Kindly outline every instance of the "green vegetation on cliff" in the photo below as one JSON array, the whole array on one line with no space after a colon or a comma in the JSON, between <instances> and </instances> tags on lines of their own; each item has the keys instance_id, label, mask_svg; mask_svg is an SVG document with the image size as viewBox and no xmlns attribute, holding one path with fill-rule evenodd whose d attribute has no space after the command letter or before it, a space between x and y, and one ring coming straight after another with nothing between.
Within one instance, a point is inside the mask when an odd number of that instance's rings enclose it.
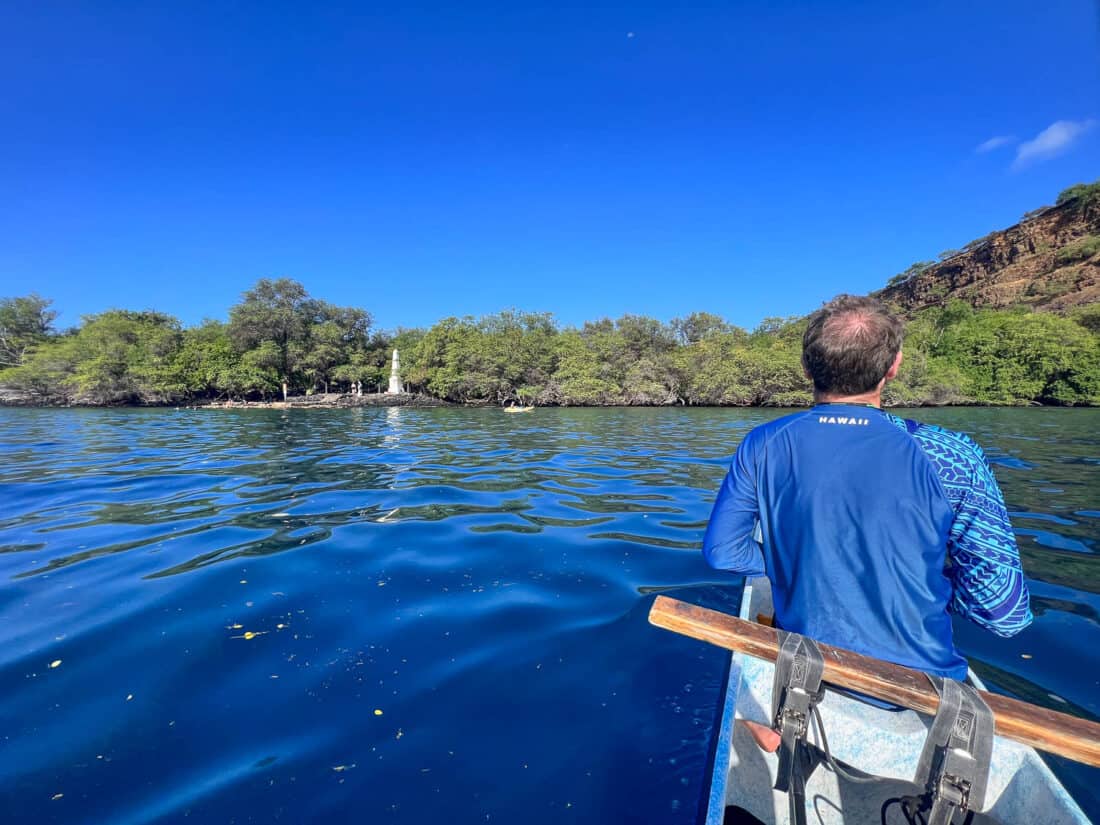
<instances>
[{"instance_id":1,"label":"green vegetation on cliff","mask_svg":"<svg viewBox=\"0 0 1100 825\"><path fill-rule=\"evenodd\" d=\"M1069 187L1061 192L1056 199L1056 205L1062 205L1067 203L1074 202L1076 210L1083 211L1095 204L1100 203L1100 180L1088 184L1079 183Z\"/></svg>"},{"instance_id":2,"label":"green vegetation on cliff","mask_svg":"<svg viewBox=\"0 0 1100 825\"><path fill-rule=\"evenodd\" d=\"M79 329L54 332L49 302L35 296L0 300L0 351L8 368L0 370L0 388L43 403L135 404L183 403L222 398L273 399L283 395L348 389L358 381L368 393L385 386L390 350L401 349L405 382L411 390L456 402L580 405L802 405L812 398L799 361L804 318L767 319L752 332L702 311L667 323L634 314L561 328L549 314L506 311L481 318L447 318L427 329L371 333L369 312L315 300L295 280L260 281L229 313L229 322L210 321L188 329L163 312L112 310L84 318ZM1100 404L1100 306L1084 307L1069 318L1030 311L976 309L960 301L920 312L908 323L904 364L898 380L887 387L886 398L892 404Z\"/></svg>"}]
</instances>

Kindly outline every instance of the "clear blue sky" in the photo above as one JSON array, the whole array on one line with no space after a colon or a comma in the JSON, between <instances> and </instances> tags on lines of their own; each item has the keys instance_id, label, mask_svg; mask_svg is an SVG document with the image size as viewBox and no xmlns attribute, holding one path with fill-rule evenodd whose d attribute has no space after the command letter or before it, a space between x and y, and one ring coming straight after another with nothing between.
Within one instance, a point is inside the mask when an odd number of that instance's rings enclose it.
<instances>
[{"instance_id":1,"label":"clear blue sky","mask_svg":"<svg viewBox=\"0 0 1100 825\"><path fill-rule=\"evenodd\" d=\"M221 316L258 277L293 276L318 297L371 310L378 326L425 325L447 315L480 314L508 307L554 312L565 323L635 311L663 319L703 309L750 327L765 316L805 313L838 291L869 292L909 264L1012 223L1071 183L1100 178L1100 30L1096 4L1087 0L948 2L742 2L629 4L481 4L210 2L27 2L0 7L0 296L38 292L55 300L63 324L108 307L163 309L190 323Z\"/></svg>"}]
</instances>

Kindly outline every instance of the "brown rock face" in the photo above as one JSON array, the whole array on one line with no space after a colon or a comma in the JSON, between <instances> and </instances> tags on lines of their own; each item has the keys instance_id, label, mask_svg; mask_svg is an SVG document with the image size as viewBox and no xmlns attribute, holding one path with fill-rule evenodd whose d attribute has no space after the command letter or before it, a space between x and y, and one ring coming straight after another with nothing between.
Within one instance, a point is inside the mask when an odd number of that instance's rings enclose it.
<instances>
[{"instance_id":1,"label":"brown rock face","mask_svg":"<svg viewBox=\"0 0 1100 825\"><path fill-rule=\"evenodd\" d=\"M994 308L1027 305L1035 309L1063 313L1075 307L1100 301L1100 252L1085 255L1075 252L1083 241L1100 234L1100 202L1083 209L1076 200L1044 209L1016 225L971 243L960 253L933 265L906 281L880 290L876 295L910 313L959 298L975 306Z\"/></svg>"}]
</instances>

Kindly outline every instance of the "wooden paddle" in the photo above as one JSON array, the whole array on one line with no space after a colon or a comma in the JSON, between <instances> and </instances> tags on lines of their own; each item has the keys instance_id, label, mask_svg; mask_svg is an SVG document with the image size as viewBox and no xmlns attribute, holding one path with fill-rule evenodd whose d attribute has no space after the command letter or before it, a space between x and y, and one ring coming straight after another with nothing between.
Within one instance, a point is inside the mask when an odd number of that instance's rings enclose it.
<instances>
[{"instance_id":1,"label":"wooden paddle","mask_svg":"<svg viewBox=\"0 0 1100 825\"><path fill-rule=\"evenodd\" d=\"M985 691L980 695L995 714L995 733L1038 749L1089 765L1100 767L1100 724ZM935 713L939 703L938 695L924 673L846 650L819 643L825 661L823 678L825 682L930 715ZM651 624L731 650L774 662L779 650L778 634L775 629L664 596L658 596L649 614Z\"/></svg>"}]
</instances>

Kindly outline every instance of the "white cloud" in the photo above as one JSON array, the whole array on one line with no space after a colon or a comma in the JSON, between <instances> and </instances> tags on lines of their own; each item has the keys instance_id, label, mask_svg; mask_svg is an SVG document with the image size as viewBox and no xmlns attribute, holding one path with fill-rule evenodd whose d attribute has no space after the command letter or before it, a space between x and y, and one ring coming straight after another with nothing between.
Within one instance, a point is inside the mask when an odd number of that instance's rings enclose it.
<instances>
[{"instance_id":1,"label":"white cloud","mask_svg":"<svg viewBox=\"0 0 1100 825\"><path fill-rule=\"evenodd\" d=\"M978 145L974 150L978 153L985 153L1017 142L1017 138L1013 136L995 136Z\"/></svg>"},{"instance_id":2,"label":"white cloud","mask_svg":"<svg viewBox=\"0 0 1100 825\"><path fill-rule=\"evenodd\" d=\"M1061 120L1054 123L1039 133L1035 138L1021 143L1018 147L1013 165L1013 169L1019 169L1031 163L1050 159L1064 152L1083 135L1095 126L1096 121L1091 119L1082 121Z\"/></svg>"}]
</instances>

